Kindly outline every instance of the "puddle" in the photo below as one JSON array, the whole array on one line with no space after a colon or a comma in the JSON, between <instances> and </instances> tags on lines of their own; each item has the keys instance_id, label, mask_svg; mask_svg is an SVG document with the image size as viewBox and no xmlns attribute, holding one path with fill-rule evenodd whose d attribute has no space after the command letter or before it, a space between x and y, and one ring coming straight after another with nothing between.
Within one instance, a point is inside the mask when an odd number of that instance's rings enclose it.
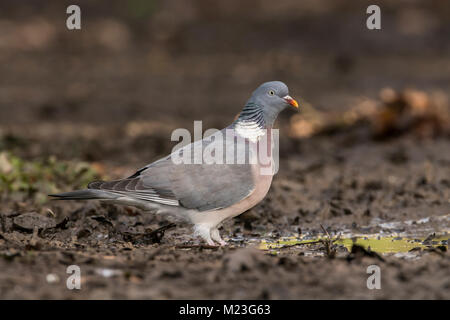
<instances>
[{"instance_id":1,"label":"puddle","mask_svg":"<svg viewBox=\"0 0 450 320\"><path fill-rule=\"evenodd\" d=\"M448 251L448 244L450 236L450 229L447 224L450 220L450 215L430 217L414 221L410 220L389 222L377 221L371 224L372 226L376 225L381 229L379 233L371 234L357 234L353 233L348 230L344 230L334 244L340 245L350 251L354 244L361 246L368 250L383 254L394 254L399 257L409 257L404 254L413 251L434 248L440 248ZM317 244L320 240L325 240L329 238L324 235L317 236L317 235L306 234L296 236L284 237L277 239L264 239L259 242L259 249L267 251L271 251L276 254L277 249L292 248L307 250L313 244ZM440 226L436 227L431 224L438 222ZM338 235L331 235L332 239L336 239ZM317 251L313 254L317 256Z\"/></svg>"},{"instance_id":2,"label":"puddle","mask_svg":"<svg viewBox=\"0 0 450 320\"><path fill-rule=\"evenodd\" d=\"M349 252L354 243L365 248L378 253L392 253L407 252L417 248L424 249L432 247L437 247L444 246L448 250L448 244L449 234L446 233L439 236L437 235L431 240L427 240L427 237L400 237L396 235L388 236L378 234L342 236L338 240L333 243L346 247ZM319 237L305 239L301 237L288 237L279 239L274 241L268 240L262 240L259 247L262 250L280 249L284 247L290 247L296 245L301 245L316 244L318 241L327 239L328 238L323 236Z\"/></svg>"}]
</instances>

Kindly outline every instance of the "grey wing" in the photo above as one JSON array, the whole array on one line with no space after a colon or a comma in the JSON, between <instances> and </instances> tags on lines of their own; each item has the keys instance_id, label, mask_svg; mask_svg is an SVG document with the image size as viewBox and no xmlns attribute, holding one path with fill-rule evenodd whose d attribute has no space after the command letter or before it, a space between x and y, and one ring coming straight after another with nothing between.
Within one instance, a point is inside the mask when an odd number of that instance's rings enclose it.
<instances>
[{"instance_id":1,"label":"grey wing","mask_svg":"<svg viewBox=\"0 0 450 320\"><path fill-rule=\"evenodd\" d=\"M233 205L250 195L254 188L251 170L248 165L240 165L213 164L209 165L188 165L184 168L179 164L171 177L172 190L178 200L183 207L192 209L196 209L200 211L215 210Z\"/></svg>"},{"instance_id":2,"label":"grey wing","mask_svg":"<svg viewBox=\"0 0 450 320\"><path fill-rule=\"evenodd\" d=\"M247 164L175 164L172 160L172 154L139 170L133 175L126 179L108 182L95 182L90 184L89 188L108 190L141 200L155 202L167 205L180 206L189 209L196 209L200 211L215 210L233 205L250 195L254 189L254 184L251 166ZM206 144L200 141L199 143Z\"/></svg>"},{"instance_id":3,"label":"grey wing","mask_svg":"<svg viewBox=\"0 0 450 320\"><path fill-rule=\"evenodd\" d=\"M103 182L105 181L96 181L89 184L87 188L91 189L106 190L117 194L124 195L140 200L147 201L151 201L166 205L176 206L181 205L171 190L169 184L164 181L167 174L168 173L167 168L162 167L158 169L154 168L154 177L155 183L150 186L144 177L143 173L147 171L153 164L150 165L139 170L131 176L125 179Z\"/></svg>"}]
</instances>

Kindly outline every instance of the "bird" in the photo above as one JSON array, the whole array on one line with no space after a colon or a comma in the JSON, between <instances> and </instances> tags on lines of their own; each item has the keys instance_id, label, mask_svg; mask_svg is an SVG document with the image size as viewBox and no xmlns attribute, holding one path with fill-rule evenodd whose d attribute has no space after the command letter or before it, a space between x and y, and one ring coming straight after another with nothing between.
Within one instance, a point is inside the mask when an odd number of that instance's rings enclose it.
<instances>
[{"instance_id":1,"label":"bird","mask_svg":"<svg viewBox=\"0 0 450 320\"><path fill-rule=\"evenodd\" d=\"M48 195L54 199L67 200L86 200L95 199L115 204L133 206L147 212L170 216L193 225L194 236L200 237L210 246L224 246L228 244L220 237L219 228L223 222L237 216L253 207L263 200L268 192L275 174L274 166L276 142L274 138L273 125L279 113L289 106L299 109L298 102L290 96L287 85L280 81L270 81L262 84L253 92L236 118L229 126L204 138L180 147L165 157L143 167L127 178L110 181L96 181L89 183L86 189ZM199 149L203 154L201 160L208 154L214 161L194 161Z\"/></svg>"}]
</instances>

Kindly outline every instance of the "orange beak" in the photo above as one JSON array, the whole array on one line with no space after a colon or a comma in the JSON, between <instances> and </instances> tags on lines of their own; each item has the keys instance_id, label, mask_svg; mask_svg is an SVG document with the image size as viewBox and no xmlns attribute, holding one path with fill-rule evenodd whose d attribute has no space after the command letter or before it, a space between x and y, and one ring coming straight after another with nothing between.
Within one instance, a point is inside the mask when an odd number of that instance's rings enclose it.
<instances>
[{"instance_id":1,"label":"orange beak","mask_svg":"<svg viewBox=\"0 0 450 320\"><path fill-rule=\"evenodd\" d=\"M286 101L286 103L296 108L300 107L299 106L296 100L291 97L288 95L282 98Z\"/></svg>"}]
</instances>

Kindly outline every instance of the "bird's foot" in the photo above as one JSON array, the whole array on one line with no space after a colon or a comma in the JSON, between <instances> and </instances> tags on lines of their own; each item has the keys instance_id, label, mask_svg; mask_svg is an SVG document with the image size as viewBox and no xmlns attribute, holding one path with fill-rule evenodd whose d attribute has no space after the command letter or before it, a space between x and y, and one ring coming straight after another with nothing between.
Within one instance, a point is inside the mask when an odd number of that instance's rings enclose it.
<instances>
[{"instance_id":1,"label":"bird's foot","mask_svg":"<svg viewBox=\"0 0 450 320\"><path fill-rule=\"evenodd\" d=\"M223 246L227 246L227 242L223 240L221 240L217 242L220 244L218 245Z\"/></svg>"},{"instance_id":2,"label":"bird's foot","mask_svg":"<svg viewBox=\"0 0 450 320\"><path fill-rule=\"evenodd\" d=\"M211 230L210 235L211 233L211 238L215 241L221 246L226 246L227 244L221 237L218 229L216 228L215 228Z\"/></svg>"},{"instance_id":3,"label":"bird's foot","mask_svg":"<svg viewBox=\"0 0 450 320\"><path fill-rule=\"evenodd\" d=\"M198 224L194 226L194 230L195 230L194 234L201 237L209 246L217 246L217 244L221 246L225 246L228 244L220 237L219 230L216 228L210 229L212 228L206 225Z\"/></svg>"},{"instance_id":4,"label":"bird's foot","mask_svg":"<svg viewBox=\"0 0 450 320\"><path fill-rule=\"evenodd\" d=\"M209 226L202 224L198 224L194 225L194 235L199 236L210 246L216 246L216 245L212 239L211 236L211 230Z\"/></svg>"}]
</instances>

